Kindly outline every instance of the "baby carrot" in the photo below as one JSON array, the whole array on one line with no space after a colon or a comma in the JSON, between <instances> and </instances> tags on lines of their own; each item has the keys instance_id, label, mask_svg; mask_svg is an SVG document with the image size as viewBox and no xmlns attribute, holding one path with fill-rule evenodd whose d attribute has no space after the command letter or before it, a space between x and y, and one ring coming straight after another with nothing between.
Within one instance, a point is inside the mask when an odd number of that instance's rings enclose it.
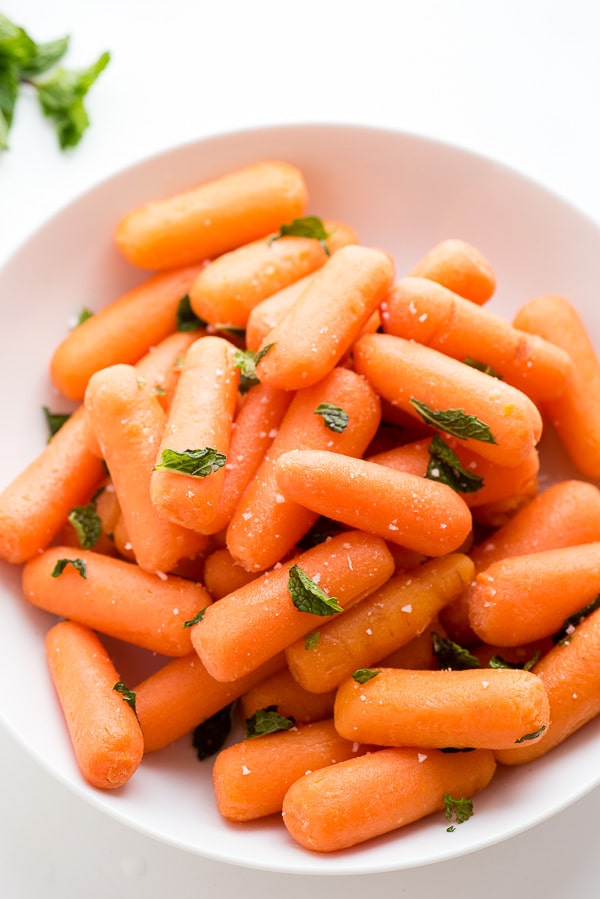
<instances>
[{"instance_id":1,"label":"baby carrot","mask_svg":"<svg viewBox=\"0 0 600 899\"><path fill-rule=\"evenodd\" d=\"M334 710L335 727L345 738L385 746L421 746L437 748L452 748L505 749L539 739L550 723L549 703L545 687L536 675L521 669L501 668L429 671L379 668L367 682L358 682L351 676L338 687Z\"/></svg>"},{"instance_id":2,"label":"baby carrot","mask_svg":"<svg viewBox=\"0 0 600 899\"><path fill-rule=\"evenodd\" d=\"M351 527L361 528L388 540L429 556L440 556L458 549L469 535L472 522L471 515L462 497L447 485L363 460L325 450L293 450L279 457L276 467L278 487L286 498Z\"/></svg>"},{"instance_id":3,"label":"baby carrot","mask_svg":"<svg viewBox=\"0 0 600 899\"><path fill-rule=\"evenodd\" d=\"M600 541L600 490L594 485L579 480L567 480L550 486L517 512L512 519L471 550L470 555L478 573L494 563L506 558L560 547ZM465 592L460 598L443 609L440 617L450 636L460 644L469 645L477 641L469 623L467 596Z\"/></svg>"},{"instance_id":4,"label":"baby carrot","mask_svg":"<svg viewBox=\"0 0 600 899\"><path fill-rule=\"evenodd\" d=\"M197 555L206 546L206 538L161 516L150 497L150 483L157 447L160 443L165 425L165 415L155 394L140 387L138 371L132 366L121 364L102 369L91 377L85 395L85 405L113 480L128 536L138 565L148 572L170 571L180 559Z\"/></svg>"},{"instance_id":5,"label":"baby carrot","mask_svg":"<svg viewBox=\"0 0 600 899\"><path fill-rule=\"evenodd\" d=\"M224 478L223 468L229 448L231 429L236 405L240 371L234 365L235 351L232 345L222 337L204 336L194 342L186 354L160 446L150 484L151 497L161 514L181 526L200 531L208 526L216 516ZM186 456L191 453L207 453L208 461L199 474L188 474L185 467L178 469L178 463L171 464L166 458L174 452Z\"/></svg>"},{"instance_id":6,"label":"baby carrot","mask_svg":"<svg viewBox=\"0 0 600 899\"><path fill-rule=\"evenodd\" d=\"M82 400L87 383L93 373L109 365L120 363L135 364L154 345L176 330L176 311L180 301L189 290L200 270L197 265L154 275L95 313L71 331L54 351L50 364L50 374L54 383L63 394L73 400Z\"/></svg>"},{"instance_id":7,"label":"baby carrot","mask_svg":"<svg viewBox=\"0 0 600 899\"><path fill-rule=\"evenodd\" d=\"M497 760L502 764L515 765L529 762L544 755L600 714L600 613L595 611L582 621L568 637L556 645L533 667L532 672L540 679L548 694L550 706L550 725L538 742L517 748L503 750L496 753Z\"/></svg>"},{"instance_id":8,"label":"baby carrot","mask_svg":"<svg viewBox=\"0 0 600 899\"><path fill-rule=\"evenodd\" d=\"M573 363L568 353L541 337L519 330L507 321L427 278L408 277L397 282L382 305L382 325L385 332L424 344L462 362L469 361L473 364L487 366L496 374L536 401L553 399L563 392L573 369Z\"/></svg>"},{"instance_id":9,"label":"baby carrot","mask_svg":"<svg viewBox=\"0 0 600 899\"><path fill-rule=\"evenodd\" d=\"M137 713L144 737L144 748L146 753L157 751L173 743L235 700L262 680L275 672L285 664L282 654L277 655L247 675L227 683L216 681L207 671L195 651L184 656L172 659L134 687Z\"/></svg>"},{"instance_id":10,"label":"baby carrot","mask_svg":"<svg viewBox=\"0 0 600 899\"><path fill-rule=\"evenodd\" d=\"M304 277L264 299L252 309L249 315L246 327L246 348L254 352L259 351L261 346L272 329L282 320L296 300L312 281L314 275L312 274Z\"/></svg>"},{"instance_id":11,"label":"baby carrot","mask_svg":"<svg viewBox=\"0 0 600 899\"><path fill-rule=\"evenodd\" d=\"M77 621L103 633L168 656L179 656L191 652L190 629L183 624L192 619L212 601L202 586L175 576L153 575L126 561L81 549L75 555L70 547L53 546L26 563L23 569L22 582L25 598L34 605L54 614Z\"/></svg>"},{"instance_id":12,"label":"baby carrot","mask_svg":"<svg viewBox=\"0 0 600 899\"><path fill-rule=\"evenodd\" d=\"M241 697L240 708L243 718L249 718L258 710L276 706L278 712L283 716L293 718L296 723L302 724L332 718L335 695L335 690L318 693L307 691L296 681L286 666L258 684Z\"/></svg>"},{"instance_id":13,"label":"baby carrot","mask_svg":"<svg viewBox=\"0 0 600 899\"><path fill-rule=\"evenodd\" d=\"M413 268L410 274L416 277L427 278L440 284L476 304L482 305L489 300L495 291L496 281L494 272L488 261L478 249L463 240L447 239L433 247Z\"/></svg>"},{"instance_id":14,"label":"baby carrot","mask_svg":"<svg viewBox=\"0 0 600 899\"><path fill-rule=\"evenodd\" d=\"M203 269L198 276L190 292L191 306L198 317L213 325L226 324L232 327L245 328L251 311L261 301L322 267L332 253L344 246L357 243L357 236L353 229L343 223L327 222L323 224L329 236L324 247L318 240L306 237L285 237L281 239L273 240L274 235L246 244L219 257Z\"/></svg>"},{"instance_id":15,"label":"baby carrot","mask_svg":"<svg viewBox=\"0 0 600 899\"><path fill-rule=\"evenodd\" d=\"M63 711L78 765L84 778L93 786L100 789L115 789L125 784L137 769L142 759L144 749L142 733L133 708L115 688L120 679L109 656L100 640L91 629L71 621L63 621L53 626L46 635L46 650L51 676Z\"/></svg>"},{"instance_id":16,"label":"baby carrot","mask_svg":"<svg viewBox=\"0 0 600 899\"><path fill-rule=\"evenodd\" d=\"M600 541L576 546L557 548L531 554L511 557L493 564L478 574L467 595L470 625L483 642L509 646L535 641L559 631L564 620L585 606L600 593Z\"/></svg>"},{"instance_id":17,"label":"baby carrot","mask_svg":"<svg viewBox=\"0 0 600 899\"><path fill-rule=\"evenodd\" d=\"M452 554L425 563L416 570L395 575L359 604L341 616L314 628L320 634L314 644L307 647L302 639L290 645L286 651L287 663L294 678L306 689L317 693L332 689L357 669L367 667L379 661L399 647L405 645L425 629L443 606L461 594L473 578L473 567L469 558L461 554Z\"/></svg>"},{"instance_id":18,"label":"baby carrot","mask_svg":"<svg viewBox=\"0 0 600 899\"><path fill-rule=\"evenodd\" d=\"M293 599L297 592L298 567L311 581L315 579L319 589L337 600L337 606L347 609L381 586L393 573L393 560L381 538L356 531L341 534L298 555L293 561L282 564L213 604L200 622L191 629L193 645L209 672L218 680L233 680L246 674L296 640L318 628L324 613L328 618L334 610L321 608L315 613L298 609ZM302 609L314 606L306 606L296 597Z\"/></svg>"},{"instance_id":19,"label":"baby carrot","mask_svg":"<svg viewBox=\"0 0 600 899\"><path fill-rule=\"evenodd\" d=\"M584 476L596 479L600 478L600 361L582 320L575 308L562 296L548 295L534 299L521 307L514 320L515 326L552 342L567 352L572 358L575 364L572 376L561 396L543 403L541 407L552 423L572 462Z\"/></svg>"},{"instance_id":20,"label":"baby carrot","mask_svg":"<svg viewBox=\"0 0 600 899\"><path fill-rule=\"evenodd\" d=\"M370 442L379 424L380 409L378 398L365 379L350 370L335 368L318 384L300 391L295 395L263 460L241 497L227 529L227 546L233 557L248 570L260 571L272 566L294 547L315 522L318 515L298 503L287 500L276 484L276 460L285 452L297 448L328 449L350 455L361 455ZM347 424L330 421L335 427L331 429L319 409L325 413L327 409L347 415Z\"/></svg>"},{"instance_id":21,"label":"baby carrot","mask_svg":"<svg viewBox=\"0 0 600 899\"><path fill-rule=\"evenodd\" d=\"M293 390L313 385L322 379L344 356L391 287L394 273L393 263L388 255L380 250L350 245L338 250L315 276L284 317L265 339L265 345L271 347L259 362L257 368L261 381L283 389Z\"/></svg>"},{"instance_id":22,"label":"baby carrot","mask_svg":"<svg viewBox=\"0 0 600 899\"><path fill-rule=\"evenodd\" d=\"M348 741L338 735L330 719L241 741L226 748L219 753L213 765L213 784L217 808L222 816L229 820L239 822L252 820L281 811L284 797L290 786L304 774L360 755L366 751L354 741Z\"/></svg>"},{"instance_id":23,"label":"baby carrot","mask_svg":"<svg viewBox=\"0 0 600 899\"><path fill-rule=\"evenodd\" d=\"M296 167L280 161L264 161L240 169L203 183L191 190L149 203L127 214L117 225L115 236L117 246L126 259L141 268L164 269L213 257L277 230L280 225L302 215L306 202L306 189L302 175Z\"/></svg>"},{"instance_id":24,"label":"baby carrot","mask_svg":"<svg viewBox=\"0 0 600 899\"><path fill-rule=\"evenodd\" d=\"M246 395L233 423L229 448L225 465L222 490L220 495L216 514L208 529L209 533L216 533L227 527L245 490L252 481L276 435L293 398L293 394L260 383L253 386Z\"/></svg>"},{"instance_id":25,"label":"baby carrot","mask_svg":"<svg viewBox=\"0 0 600 899\"><path fill-rule=\"evenodd\" d=\"M423 412L439 431L453 434L461 444L487 459L505 467L515 466L528 457L541 436L542 426L541 416L533 402L518 389L428 347L388 334L370 334L358 339L353 351L356 369L370 381L376 392L416 418L421 418ZM414 402L427 406L420 414Z\"/></svg>"},{"instance_id":26,"label":"baby carrot","mask_svg":"<svg viewBox=\"0 0 600 899\"><path fill-rule=\"evenodd\" d=\"M302 777L290 787L283 800L283 821L291 836L302 846L313 851L330 852L347 848L409 824L437 811L444 811L446 796L470 798L485 788L493 777L496 767L493 753L486 750L446 754L433 749L387 748L324 768Z\"/></svg>"},{"instance_id":27,"label":"baby carrot","mask_svg":"<svg viewBox=\"0 0 600 899\"><path fill-rule=\"evenodd\" d=\"M256 577L255 573L249 572L236 562L226 548L222 547L215 550L207 555L204 562L203 583L214 601L219 599L231 592L248 583Z\"/></svg>"},{"instance_id":28,"label":"baby carrot","mask_svg":"<svg viewBox=\"0 0 600 899\"><path fill-rule=\"evenodd\" d=\"M481 480L481 486L477 487L473 484L473 492L463 492L457 488L468 507L472 508L518 495L528 487L539 471L539 454L535 447L520 465L509 468L504 468L479 456L475 453L461 446L452 438L444 437L445 443L456 455L460 464L469 476L474 476ZM368 457L369 461L424 478L432 468L430 476L433 480L440 479L440 462L435 452L435 443L432 447L432 438L427 438L398 446Z\"/></svg>"},{"instance_id":29,"label":"baby carrot","mask_svg":"<svg viewBox=\"0 0 600 899\"><path fill-rule=\"evenodd\" d=\"M50 543L65 523L69 512L76 506L85 505L105 474L101 460L88 449L91 426L84 409L80 407L65 423L34 460L30 462L0 494L0 558L13 563L20 563L34 556Z\"/></svg>"}]
</instances>

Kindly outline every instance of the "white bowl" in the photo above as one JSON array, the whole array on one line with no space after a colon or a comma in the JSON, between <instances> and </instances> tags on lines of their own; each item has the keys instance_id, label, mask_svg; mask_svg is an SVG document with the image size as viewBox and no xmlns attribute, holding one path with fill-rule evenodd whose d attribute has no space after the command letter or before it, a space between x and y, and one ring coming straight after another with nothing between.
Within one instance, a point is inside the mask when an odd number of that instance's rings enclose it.
<instances>
[{"instance_id":1,"label":"white bowl","mask_svg":"<svg viewBox=\"0 0 600 899\"><path fill-rule=\"evenodd\" d=\"M278 157L298 165L306 175L312 213L352 223L364 244L384 247L394 254L399 275L404 273L434 244L447 237L462 237L482 250L497 271L498 291L489 307L510 317L520 303L542 293L562 293L580 309L596 344L600 347L600 321L595 313L600 272L600 230L576 210L537 185L501 165L456 148L406 134L363 127L310 125L257 129L208 139L169 151L125 170L84 194L36 232L0 272L0 374L3 385L3 438L0 442L0 489L41 449L47 437L40 406L66 410L47 376L49 355L82 307L98 308L146 276L121 260L112 243L113 228L122 214L145 201L170 194L247 163ZM213 802L209 762L198 763L188 738L146 759L130 783L118 793L105 794L86 785L78 772L46 667L42 640L51 618L27 605L20 594L20 569L0 563L0 599L3 612L0 633L0 718L30 752L67 786L113 817L154 838L200 855L235 864L282 872L347 874L395 870L436 862L482 848L524 830L564 808L600 783L600 721L591 724L561 747L533 765L499 771L489 788L474 800L474 818L449 833L442 813L359 847L331 855L310 854L292 842L277 815L255 824L231 825L220 819ZM576 475L552 440L545 439L543 475L547 482Z\"/></svg>"}]
</instances>

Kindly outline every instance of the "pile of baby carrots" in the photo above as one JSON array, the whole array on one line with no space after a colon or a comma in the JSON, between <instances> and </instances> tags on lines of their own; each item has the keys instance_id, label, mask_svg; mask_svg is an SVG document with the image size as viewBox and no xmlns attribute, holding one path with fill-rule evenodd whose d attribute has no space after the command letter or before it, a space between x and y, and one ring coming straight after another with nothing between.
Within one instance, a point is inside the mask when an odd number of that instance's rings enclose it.
<instances>
[{"instance_id":1,"label":"pile of baby carrots","mask_svg":"<svg viewBox=\"0 0 600 899\"><path fill-rule=\"evenodd\" d=\"M486 310L495 291L495 272L480 251L458 238L434 246L408 273L399 273L386 250L362 246L352 224L307 215L308 192L301 171L284 162L266 160L131 212L116 225L116 247L131 264L150 271L143 282L73 328L53 353L49 376L63 395L78 404L33 462L0 494L0 558L21 566L24 599L52 615L46 640L48 664L83 778L99 789L121 788L137 770L145 754L161 750L232 706L252 727L245 738L218 750L212 767L216 805L225 818L239 823L279 813L292 838L321 853L346 848L471 799L492 781L497 765L519 765L540 758L600 712L600 491L593 481L600 478L600 363L578 313L566 298L549 294L525 302L511 323ZM538 444L545 424L551 422L580 476L540 490ZM124 684L103 642L104 634L158 655L163 663L139 684Z\"/></svg>"}]
</instances>

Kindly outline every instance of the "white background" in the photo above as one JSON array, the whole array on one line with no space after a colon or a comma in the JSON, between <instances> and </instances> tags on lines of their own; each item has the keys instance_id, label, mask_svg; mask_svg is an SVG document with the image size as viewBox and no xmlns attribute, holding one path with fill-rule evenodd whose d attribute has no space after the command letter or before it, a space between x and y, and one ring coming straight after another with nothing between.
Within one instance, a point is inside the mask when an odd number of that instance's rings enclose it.
<instances>
[{"instance_id":1,"label":"white background","mask_svg":"<svg viewBox=\"0 0 600 899\"><path fill-rule=\"evenodd\" d=\"M486 154L518 169L576 204L600 224L600 52L600 4L595 0L411 0L331 0L187 0L3 0L1 10L43 41L71 32L72 42L65 66L85 66L108 48L114 57L90 95L87 104L93 124L78 149L61 155L50 126L42 119L33 96L23 90L11 136L11 150L0 157L0 264L44 220L83 190L126 165L178 143L245 126L305 121L359 123L392 127L441 139ZM339 880L264 874L209 862L153 842L100 815L51 778L0 729L0 896L4 899L103 899L107 896L150 899L207 895L258 897L272 891L295 899L309 892L319 899L342 889L348 899L376 894L383 899L434 899L447 895L484 895L489 899L533 895L590 899L598 895L600 859L595 838L600 799L598 790L551 820L500 845L452 862L393 874Z\"/></svg>"}]
</instances>

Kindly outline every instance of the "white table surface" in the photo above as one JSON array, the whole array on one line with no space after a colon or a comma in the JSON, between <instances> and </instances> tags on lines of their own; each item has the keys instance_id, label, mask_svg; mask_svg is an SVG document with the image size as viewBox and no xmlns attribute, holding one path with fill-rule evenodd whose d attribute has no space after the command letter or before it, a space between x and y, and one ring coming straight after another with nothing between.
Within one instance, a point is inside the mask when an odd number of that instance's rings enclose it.
<instances>
[{"instance_id":1,"label":"white table surface","mask_svg":"<svg viewBox=\"0 0 600 899\"><path fill-rule=\"evenodd\" d=\"M599 5L596 0L418 0L306 0L294 3L277 0L3 0L2 11L43 41L71 32L72 44L65 64L82 67L110 48L113 60L88 98L92 126L77 150L61 155L51 129L26 91L19 102L9 151L0 157L0 264L44 220L94 182L145 156L187 140L246 126L306 121L360 123L396 128L448 141L495 158L518 169L573 202L600 224ZM157 843L101 815L53 779L0 727L0 896L4 899L94 899L108 896L150 899L207 895L261 897L268 891L284 892L291 899L311 893L317 899L342 889L348 899L376 893L382 899L435 899L444 895L484 895L489 899L529 895L591 899L599 894L600 854L595 847L600 788L550 820L499 845L448 863L390 874L337 879L266 874L215 863Z\"/></svg>"}]
</instances>

